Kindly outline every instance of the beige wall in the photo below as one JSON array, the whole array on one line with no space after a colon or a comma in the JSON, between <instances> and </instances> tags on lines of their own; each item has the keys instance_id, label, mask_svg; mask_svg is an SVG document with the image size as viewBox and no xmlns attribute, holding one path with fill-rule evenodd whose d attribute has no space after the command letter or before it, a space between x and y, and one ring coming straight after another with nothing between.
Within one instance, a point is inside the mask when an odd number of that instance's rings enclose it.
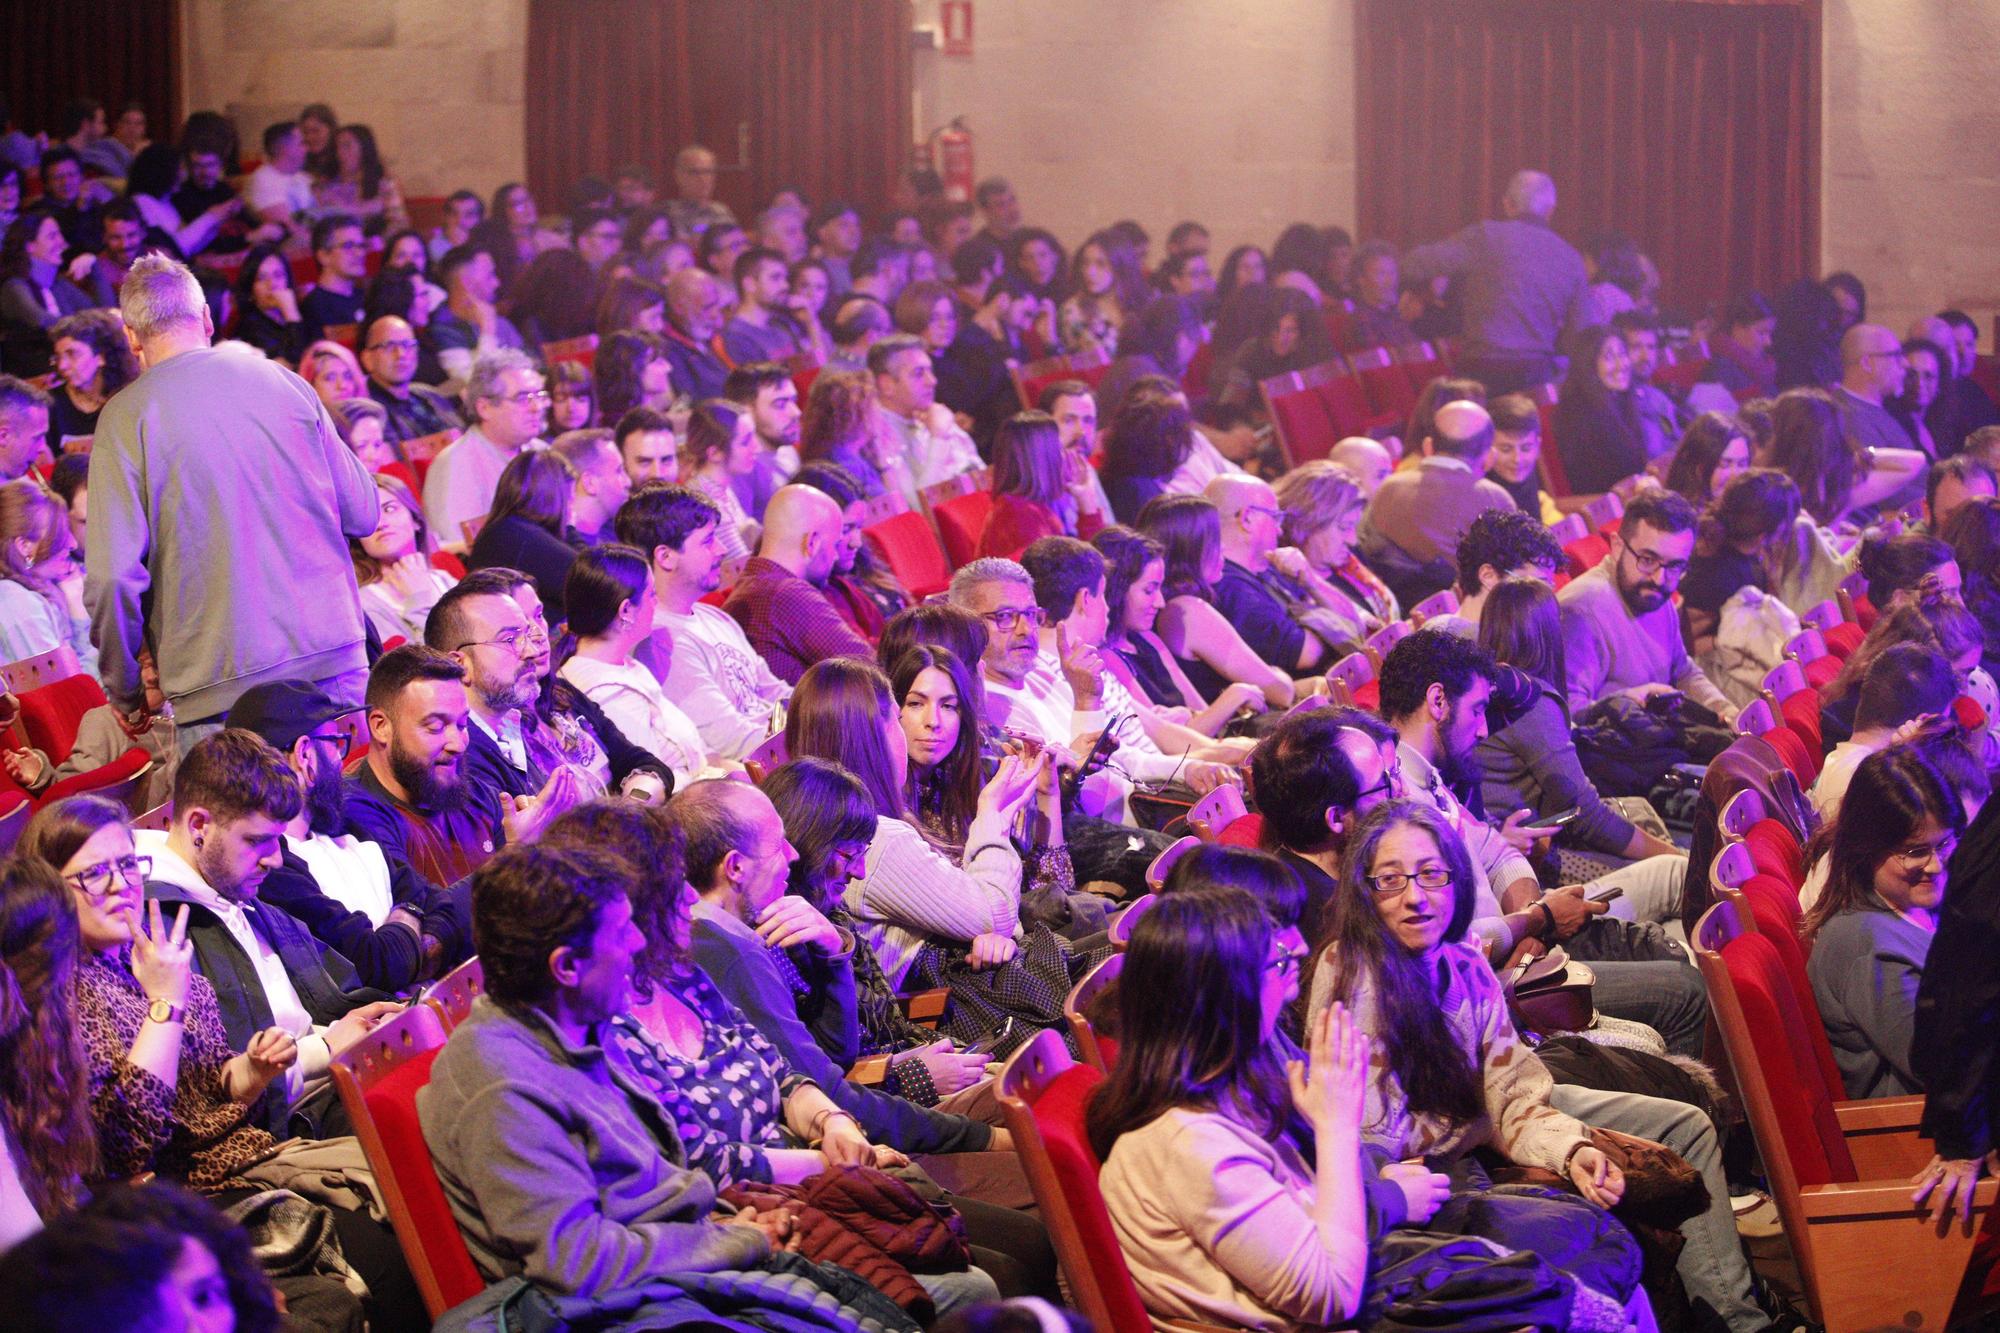
<instances>
[{"instance_id":1,"label":"beige wall","mask_svg":"<svg viewBox=\"0 0 2000 1333\"><path fill-rule=\"evenodd\" d=\"M1957 0L1824 0L1824 167L1822 197L1823 264L1827 270L1847 268L1861 276L1870 291L1870 313L1903 332L1913 317L1955 305L1973 314L1982 327L1982 346L1990 346L1992 319L2000 303L2000 109L1991 96L2000 68L2000 6Z\"/></svg>"},{"instance_id":2,"label":"beige wall","mask_svg":"<svg viewBox=\"0 0 2000 1333\"><path fill-rule=\"evenodd\" d=\"M975 0L975 54L969 59L916 50L913 124L923 134L962 114L974 130L978 173L1008 175L1031 217L1073 245L1091 229L1122 216L1136 216L1160 242L1174 221L1197 217L1212 229L1218 253L1245 240L1268 245L1291 219L1353 225L1356 169L1352 0ZM1899 330L1916 314L1956 303L1988 325L2000 306L2000 108L1984 95L2000 72L2000 5L1953 0L1824 0L1823 267L1853 269L1870 285L1872 306ZM225 110L253 146L264 123L327 99L344 118L370 122L408 194L438 194L466 184L484 191L523 174L526 0L184 0L188 107ZM937 24L937 0L912 0L918 27Z\"/></svg>"},{"instance_id":3,"label":"beige wall","mask_svg":"<svg viewBox=\"0 0 2000 1333\"><path fill-rule=\"evenodd\" d=\"M183 0L187 108L220 110L237 123L247 153L257 154L264 125L294 116L307 101L327 101L343 120L369 124L405 195L439 195L464 185L486 191L525 174L523 99L527 0Z\"/></svg>"},{"instance_id":4,"label":"beige wall","mask_svg":"<svg viewBox=\"0 0 2000 1333\"><path fill-rule=\"evenodd\" d=\"M1193 217L1210 227L1217 257L1239 242L1269 244L1294 219L1353 227L1355 174L1353 14L1348 0L975 0L975 55L955 58L919 48L914 59L915 117L921 134L963 115L974 133L977 173L1006 175L1014 184L1030 221L1046 226L1073 248L1089 231L1123 217L1134 217L1153 234L1156 259L1174 222ZM936 0L915 0L917 24L936 25Z\"/></svg>"}]
</instances>

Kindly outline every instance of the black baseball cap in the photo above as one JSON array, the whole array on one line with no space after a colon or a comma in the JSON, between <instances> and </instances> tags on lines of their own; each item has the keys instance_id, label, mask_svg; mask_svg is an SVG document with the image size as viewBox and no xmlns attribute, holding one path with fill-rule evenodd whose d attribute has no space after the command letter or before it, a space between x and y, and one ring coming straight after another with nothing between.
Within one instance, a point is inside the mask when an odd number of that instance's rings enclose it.
<instances>
[{"instance_id":1,"label":"black baseball cap","mask_svg":"<svg viewBox=\"0 0 2000 1333\"><path fill-rule=\"evenodd\" d=\"M250 730L279 751L289 751L299 738L311 733L324 723L357 711L357 705L338 702L313 683L302 680L283 680L253 687L242 695L228 711L225 721L226 726Z\"/></svg>"}]
</instances>

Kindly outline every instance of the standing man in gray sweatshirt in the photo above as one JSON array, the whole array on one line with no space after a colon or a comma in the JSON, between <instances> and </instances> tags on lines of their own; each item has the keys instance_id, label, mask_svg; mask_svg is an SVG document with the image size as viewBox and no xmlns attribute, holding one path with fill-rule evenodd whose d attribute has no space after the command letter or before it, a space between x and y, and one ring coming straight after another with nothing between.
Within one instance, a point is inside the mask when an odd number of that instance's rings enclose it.
<instances>
[{"instance_id":1,"label":"standing man in gray sweatshirt","mask_svg":"<svg viewBox=\"0 0 2000 1333\"><path fill-rule=\"evenodd\" d=\"M104 407L90 461L91 523L87 531L85 596L106 694L136 724L150 724L139 668L140 651L150 648L178 723L178 751L220 728L227 709L251 687L282 679L304 679L359 708L366 681L363 615L346 539L370 534L378 523L378 492L364 468L342 443L325 408L305 381L241 343L211 346L215 329L200 286L186 267L163 256L138 259L121 288L119 306L144 372Z\"/></svg>"}]
</instances>

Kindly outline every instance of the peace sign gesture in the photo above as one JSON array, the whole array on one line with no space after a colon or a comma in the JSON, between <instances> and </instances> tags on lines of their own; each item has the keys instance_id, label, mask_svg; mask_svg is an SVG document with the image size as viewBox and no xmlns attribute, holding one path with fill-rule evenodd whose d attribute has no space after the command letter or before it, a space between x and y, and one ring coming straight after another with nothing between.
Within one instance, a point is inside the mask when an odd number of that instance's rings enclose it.
<instances>
[{"instance_id":1,"label":"peace sign gesture","mask_svg":"<svg viewBox=\"0 0 2000 1333\"><path fill-rule=\"evenodd\" d=\"M188 904L181 904L170 929L164 924L159 900L153 899L145 905L151 916L143 918L138 907L127 908L123 915L132 939L131 971L149 1000L164 1000L176 1006L185 1005L192 978L193 947L187 940Z\"/></svg>"}]
</instances>

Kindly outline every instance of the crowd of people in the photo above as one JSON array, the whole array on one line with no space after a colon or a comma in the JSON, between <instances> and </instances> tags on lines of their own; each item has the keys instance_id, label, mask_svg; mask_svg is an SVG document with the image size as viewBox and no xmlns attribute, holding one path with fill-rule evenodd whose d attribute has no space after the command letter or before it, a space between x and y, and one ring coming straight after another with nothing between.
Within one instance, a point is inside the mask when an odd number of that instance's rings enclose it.
<instances>
[{"instance_id":1,"label":"crowd of people","mask_svg":"<svg viewBox=\"0 0 2000 1333\"><path fill-rule=\"evenodd\" d=\"M1959 942L1945 977L1927 956L1990 916L1992 776L2000 758L2000 411L1976 379L1977 329L1951 310L1900 337L1868 319L1862 283L1843 273L1677 319L1631 240L1565 241L1548 177L1521 172L1492 219L1410 251L1305 222L1211 262L1206 228L1115 222L1068 251L999 177L953 204L921 173L882 207L780 192L745 223L717 196L715 155L684 148L666 195L642 166L576 182L555 217L521 184L453 193L420 231L371 131L318 104L264 131L253 171L222 116L194 115L170 144L82 99L47 141L0 137L0 658L66 654L105 694L69 760L9 749L5 772L38 805L0 877L0 1302L36 1327L424 1329L430 1322L328 1070L429 985L476 958L485 988L438 1057L416 1108L451 1213L482 1279L553 1321L721 1314L769 1328L966 1326L998 1298L1061 1302L1055 1255L994 1092L1000 1061L1064 1022L1064 997L1114 950L1112 923L1171 873L1122 937L1115 1061L1087 1119L1117 1242L1156 1324L1430 1326L1477 1305L1495 1326L1622 1330L1673 1307L1676 1328L1797 1326L1747 1261L1731 1202L1755 1191L1753 1157L1705 1059L1709 1001L1687 945L1701 777L1796 636L1838 594L1865 609L1866 632L1822 685L1802 928L1827 1035L1852 1098L1934 1092L1936 1207L1966 1207L1988 1151L1992 1039L1973 1016L1994 964ZM1452 362L1402 423L1291 465L1269 431L1258 384L1355 349L1425 345ZM991 495L975 548L936 597L914 597L876 523L931 507L943 489ZM91 735L152 753L165 801L154 820L95 795L41 796L88 763ZM1637 1141L1685 1164L1703 1187L1663 1250L1622 1208ZM1558 948L1593 973L1585 1020L1530 1019L1500 980ZM1238 786L1261 846L1172 851L1196 800ZM1616 495L1590 561L1554 533L1597 494ZM1021 402L1016 372L1058 354L1079 371ZM949 997L933 1027L900 1002L930 989Z\"/></svg>"}]
</instances>

